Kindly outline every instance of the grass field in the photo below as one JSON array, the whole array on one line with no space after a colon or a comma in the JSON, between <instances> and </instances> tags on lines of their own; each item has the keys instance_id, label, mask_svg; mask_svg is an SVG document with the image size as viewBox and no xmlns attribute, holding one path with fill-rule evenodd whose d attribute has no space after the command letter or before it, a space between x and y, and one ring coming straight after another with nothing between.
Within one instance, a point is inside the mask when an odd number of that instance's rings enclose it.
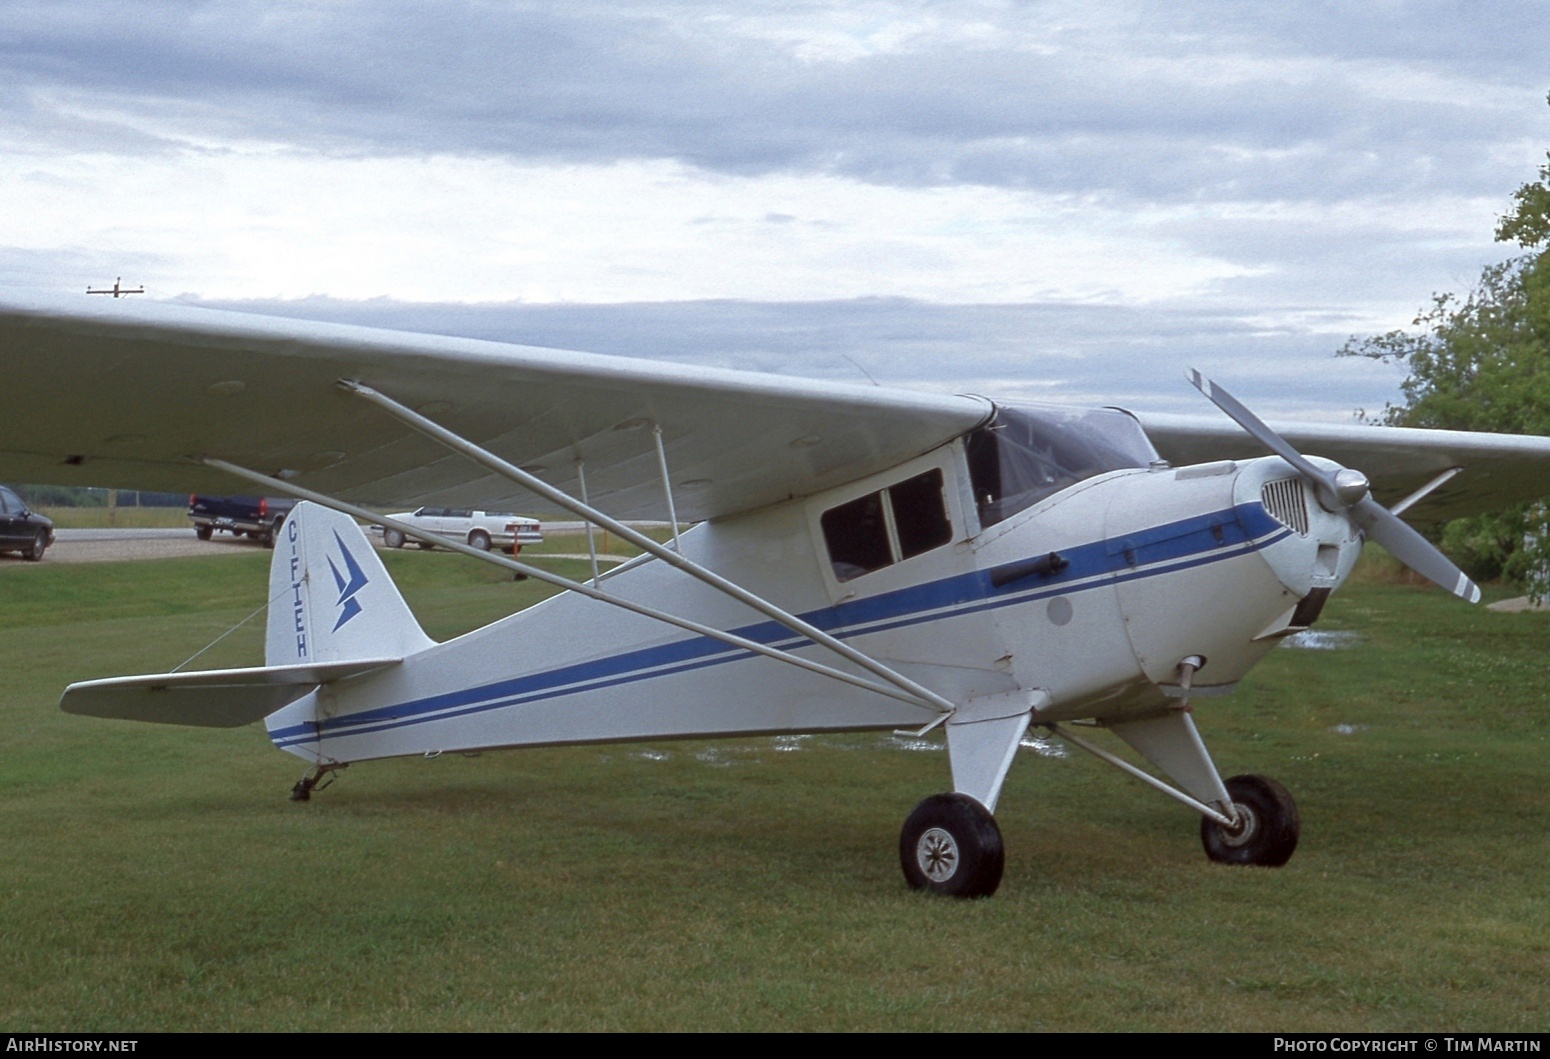
<instances>
[{"instance_id":1,"label":"grass field","mask_svg":"<svg viewBox=\"0 0 1550 1059\"><path fill-rule=\"evenodd\" d=\"M81 507L39 506L38 512L51 520L57 529L102 528L112 526L123 528L192 528L185 508L119 507L111 511L105 507Z\"/></svg>"},{"instance_id":2,"label":"grass field","mask_svg":"<svg viewBox=\"0 0 1550 1059\"><path fill-rule=\"evenodd\" d=\"M1200 702L1197 717L1224 773L1263 771L1287 783L1302 809L1303 845L1285 870L1233 869L1207 863L1190 813L1091 758L1025 752L1014 767L998 815L1009 851L1006 877L995 899L964 904L907 891L896 863L896 831L915 801L948 785L946 755L879 735L575 748L359 764L307 805L285 800L302 764L269 746L260 728L208 731L66 717L54 704L68 680L171 668L263 602L267 552L248 555L70 567L0 561L0 791L0 1024L9 1030L588 1029L1544 1030L1550 1027L1550 716L1545 695L1550 614L1498 615L1395 580L1374 566L1332 601L1320 628L1355 634L1346 650L1276 650L1232 698ZM450 636L538 598L543 589L447 554L387 553L384 557L432 636ZM251 664L261 655L261 615L200 660L200 666Z\"/></svg>"}]
</instances>

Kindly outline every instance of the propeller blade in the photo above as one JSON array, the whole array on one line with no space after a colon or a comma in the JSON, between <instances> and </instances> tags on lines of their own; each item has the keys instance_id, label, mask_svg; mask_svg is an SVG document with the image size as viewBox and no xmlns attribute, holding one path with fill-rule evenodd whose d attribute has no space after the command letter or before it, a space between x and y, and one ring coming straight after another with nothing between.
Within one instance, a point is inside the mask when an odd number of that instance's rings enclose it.
<instances>
[{"instance_id":1,"label":"propeller blade","mask_svg":"<svg viewBox=\"0 0 1550 1059\"><path fill-rule=\"evenodd\" d=\"M1365 477L1348 469L1339 472L1340 478L1315 466L1229 393L1194 369L1189 375L1192 384L1253 437L1283 459L1318 488L1330 502L1342 506L1367 536L1416 573L1470 603L1477 603L1481 597L1480 589L1438 549L1396 515L1371 498Z\"/></svg>"},{"instance_id":2,"label":"propeller blade","mask_svg":"<svg viewBox=\"0 0 1550 1059\"><path fill-rule=\"evenodd\" d=\"M1313 464L1229 393L1196 370L1190 369L1189 378L1194 386L1253 437L1294 467L1298 472L1332 496L1336 495L1333 477Z\"/></svg>"},{"instance_id":3,"label":"propeller blade","mask_svg":"<svg viewBox=\"0 0 1550 1059\"><path fill-rule=\"evenodd\" d=\"M1370 539L1381 546L1407 567L1467 602L1476 603L1481 599L1480 589L1439 550L1405 522L1368 496L1349 510Z\"/></svg>"}]
</instances>

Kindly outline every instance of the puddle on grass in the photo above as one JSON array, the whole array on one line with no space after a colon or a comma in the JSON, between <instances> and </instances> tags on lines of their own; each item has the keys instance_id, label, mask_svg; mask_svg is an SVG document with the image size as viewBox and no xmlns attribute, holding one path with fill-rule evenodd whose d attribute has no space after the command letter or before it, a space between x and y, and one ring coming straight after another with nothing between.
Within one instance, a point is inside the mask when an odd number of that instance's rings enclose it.
<instances>
[{"instance_id":1,"label":"puddle on grass","mask_svg":"<svg viewBox=\"0 0 1550 1059\"><path fill-rule=\"evenodd\" d=\"M1367 730L1369 726L1360 724L1355 725L1349 724L1336 724L1327 729L1334 734L1347 735L1352 735Z\"/></svg>"},{"instance_id":2,"label":"puddle on grass","mask_svg":"<svg viewBox=\"0 0 1550 1059\"><path fill-rule=\"evenodd\" d=\"M693 755L696 760L711 767L720 768L727 768L739 765L760 763L765 752L772 750L796 750L798 746L782 747L765 744L715 744L698 749Z\"/></svg>"},{"instance_id":3,"label":"puddle on grass","mask_svg":"<svg viewBox=\"0 0 1550 1059\"><path fill-rule=\"evenodd\" d=\"M821 743L815 742L815 735L773 736L769 742L756 744L730 744L720 743L695 750L692 755L695 760L713 767L725 767L758 761L760 755L767 752L790 753L823 747L831 750L873 752L880 750L892 750L908 752L940 752L946 749L944 740L893 734L881 735L875 740L829 736ZM1040 756L1052 758L1070 757L1070 749L1055 737L1028 733L1020 742L1019 746ZM631 751L628 756L636 760L663 762L672 759L672 751L652 749ZM609 760L605 754L601 760Z\"/></svg>"},{"instance_id":4,"label":"puddle on grass","mask_svg":"<svg viewBox=\"0 0 1550 1059\"><path fill-rule=\"evenodd\" d=\"M1065 758L1070 756L1070 751L1064 743L1054 736L1035 734L1027 734L1019 743L1019 747L1031 750L1039 756L1054 758Z\"/></svg>"},{"instance_id":5,"label":"puddle on grass","mask_svg":"<svg viewBox=\"0 0 1550 1059\"><path fill-rule=\"evenodd\" d=\"M1358 646L1362 641L1359 633L1352 631L1318 630L1310 629L1284 637L1279 646L1291 649L1320 650L1338 650Z\"/></svg>"},{"instance_id":6,"label":"puddle on grass","mask_svg":"<svg viewBox=\"0 0 1550 1059\"><path fill-rule=\"evenodd\" d=\"M762 754L794 754L800 750L862 750L867 753L882 750L926 750L945 750L947 745L938 740L924 740L906 735L882 735L874 740L836 735L823 736L822 742L814 735L774 735L765 743L717 743L695 749L691 757L713 768L728 768L734 764L756 763ZM630 751L628 756L638 761L669 761L673 755L673 750L644 749ZM1056 747L1055 758L1063 754L1063 747ZM1039 750L1040 754L1049 754L1049 750ZM1023 746L1035 746L1026 740Z\"/></svg>"},{"instance_id":7,"label":"puddle on grass","mask_svg":"<svg viewBox=\"0 0 1550 1059\"><path fill-rule=\"evenodd\" d=\"M945 749L944 744L938 741L894 734L886 737L883 741L883 745L890 748L914 752L936 752Z\"/></svg>"}]
</instances>

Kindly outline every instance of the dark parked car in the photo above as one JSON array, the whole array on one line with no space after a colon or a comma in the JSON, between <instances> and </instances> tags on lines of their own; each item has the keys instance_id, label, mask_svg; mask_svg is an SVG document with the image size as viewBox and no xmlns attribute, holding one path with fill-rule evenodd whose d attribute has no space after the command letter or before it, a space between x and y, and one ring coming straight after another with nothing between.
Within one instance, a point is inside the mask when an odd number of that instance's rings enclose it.
<instances>
[{"instance_id":1,"label":"dark parked car","mask_svg":"<svg viewBox=\"0 0 1550 1059\"><path fill-rule=\"evenodd\" d=\"M11 551L19 552L24 558L33 561L42 560L45 551L54 541L54 528L52 522L44 516L31 512L17 494L7 487L0 486L0 553Z\"/></svg>"}]
</instances>

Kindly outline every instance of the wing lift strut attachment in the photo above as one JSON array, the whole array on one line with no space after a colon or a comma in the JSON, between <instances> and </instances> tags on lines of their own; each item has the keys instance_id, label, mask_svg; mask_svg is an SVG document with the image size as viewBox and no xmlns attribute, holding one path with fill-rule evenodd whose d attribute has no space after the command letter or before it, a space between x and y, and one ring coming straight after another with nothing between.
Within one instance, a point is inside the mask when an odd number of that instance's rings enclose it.
<instances>
[{"instance_id":1,"label":"wing lift strut attachment","mask_svg":"<svg viewBox=\"0 0 1550 1059\"><path fill-rule=\"evenodd\" d=\"M957 709L951 701L783 609L607 515L583 501L579 501L368 386L355 381L340 380L339 387L369 401L429 437L553 503L753 609L881 679L876 681L820 663L808 658L607 593L596 579L590 586L519 561L438 536L396 520L288 482L214 457L202 457L204 464L275 491L305 499L419 540L479 559L602 602L913 705L936 714L928 728L944 720ZM667 487L665 454L657 434L658 457Z\"/></svg>"}]
</instances>

